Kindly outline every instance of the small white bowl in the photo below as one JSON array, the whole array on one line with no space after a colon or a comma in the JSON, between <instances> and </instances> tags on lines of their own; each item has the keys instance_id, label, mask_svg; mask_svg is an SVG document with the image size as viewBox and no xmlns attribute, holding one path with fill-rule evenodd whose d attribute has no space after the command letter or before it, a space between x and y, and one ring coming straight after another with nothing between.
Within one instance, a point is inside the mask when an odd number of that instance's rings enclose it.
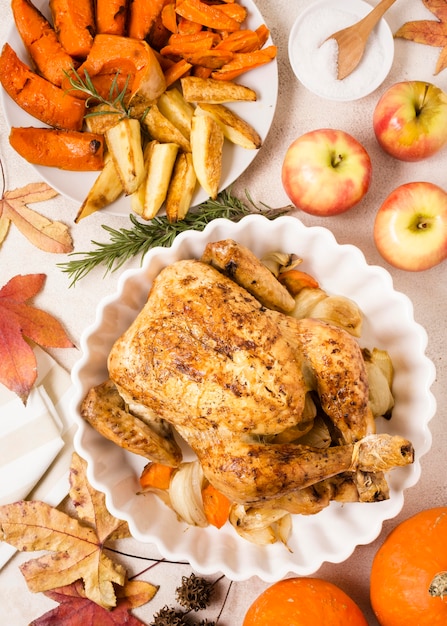
<instances>
[{"instance_id":1,"label":"small white bowl","mask_svg":"<svg viewBox=\"0 0 447 626\"><path fill-rule=\"evenodd\" d=\"M299 15L294 24L289 35L288 52L291 66L298 80L310 91L323 98L336 101L350 101L357 100L371 93L381 85L391 69L394 57L394 42L393 35L386 21L382 18L369 37L363 58L357 68L343 80L338 80L336 74L338 46L335 40L325 41L332 34L355 23L372 10L372 6L362 0L344 0L340 3L329 0L321 0L310 6Z\"/></svg>"}]
</instances>

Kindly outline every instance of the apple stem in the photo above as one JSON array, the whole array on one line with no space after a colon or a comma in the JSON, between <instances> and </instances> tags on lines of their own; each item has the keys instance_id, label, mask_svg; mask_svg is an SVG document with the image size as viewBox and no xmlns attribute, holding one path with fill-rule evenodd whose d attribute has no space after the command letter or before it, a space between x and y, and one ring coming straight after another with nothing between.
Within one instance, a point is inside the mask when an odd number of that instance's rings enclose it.
<instances>
[{"instance_id":1,"label":"apple stem","mask_svg":"<svg viewBox=\"0 0 447 626\"><path fill-rule=\"evenodd\" d=\"M343 157L341 154L337 153L332 155L331 162L332 167L336 167L343 161Z\"/></svg>"},{"instance_id":2,"label":"apple stem","mask_svg":"<svg viewBox=\"0 0 447 626\"><path fill-rule=\"evenodd\" d=\"M425 88L421 100L415 108L415 114L417 118L421 113L425 105L429 87L428 83L427 85L426 83Z\"/></svg>"}]
</instances>

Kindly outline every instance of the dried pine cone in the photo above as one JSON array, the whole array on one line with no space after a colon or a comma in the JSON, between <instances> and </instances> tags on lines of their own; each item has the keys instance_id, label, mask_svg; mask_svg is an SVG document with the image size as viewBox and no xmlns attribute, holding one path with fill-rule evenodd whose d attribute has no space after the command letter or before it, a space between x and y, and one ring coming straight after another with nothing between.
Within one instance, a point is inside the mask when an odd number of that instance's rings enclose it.
<instances>
[{"instance_id":1,"label":"dried pine cone","mask_svg":"<svg viewBox=\"0 0 447 626\"><path fill-rule=\"evenodd\" d=\"M197 611L205 609L209 604L213 589L213 583L206 581L204 578L198 577L197 578L193 572L189 577L185 576L182 577L182 585L176 589L176 598L180 605L184 607L189 611Z\"/></svg>"},{"instance_id":2,"label":"dried pine cone","mask_svg":"<svg viewBox=\"0 0 447 626\"><path fill-rule=\"evenodd\" d=\"M154 615L154 620L149 626L187 626L188 622L184 620L184 613L177 611L173 608L165 606L159 612Z\"/></svg>"}]
</instances>

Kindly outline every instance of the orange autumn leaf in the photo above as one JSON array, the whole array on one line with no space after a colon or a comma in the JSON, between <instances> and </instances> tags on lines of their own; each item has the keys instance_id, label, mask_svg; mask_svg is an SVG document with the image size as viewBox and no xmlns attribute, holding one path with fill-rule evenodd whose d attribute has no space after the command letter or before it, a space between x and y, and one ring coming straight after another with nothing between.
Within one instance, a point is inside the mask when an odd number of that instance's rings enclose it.
<instances>
[{"instance_id":1,"label":"orange autumn leaf","mask_svg":"<svg viewBox=\"0 0 447 626\"><path fill-rule=\"evenodd\" d=\"M434 14L439 20L444 22L447 21L447 4L446 0L422 0L424 6Z\"/></svg>"},{"instance_id":2,"label":"orange autumn leaf","mask_svg":"<svg viewBox=\"0 0 447 626\"><path fill-rule=\"evenodd\" d=\"M66 348L75 346L68 337L59 321L43 310L35 308L28 303L42 288L46 277L45 274L16 275L0 289L0 383L4 385L19 396L25 404L31 389L37 377L37 364L35 355L27 339L45 348L49 347Z\"/></svg>"},{"instance_id":3,"label":"orange autumn leaf","mask_svg":"<svg viewBox=\"0 0 447 626\"><path fill-rule=\"evenodd\" d=\"M121 626L125 624L129 626L144 626L143 622L129 613L131 609L141 606L152 599L158 589L151 584L141 581L126 582L124 587L117 589L118 600L115 608L108 610L86 598L81 581L78 581L70 585L45 592L45 595L60 605L31 622L29 626L70 626L77 626L81 624L101 624L101 626Z\"/></svg>"},{"instance_id":4,"label":"orange autumn leaf","mask_svg":"<svg viewBox=\"0 0 447 626\"><path fill-rule=\"evenodd\" d=\"M107 540L129 536L128 528L126 523L114 517L107 511L104 494L98 492L89 485L86 475L86 463L74 452L70 473L70 497L78 515L77 519L43 502L33 501L20 501L0 507L0 539L23 551L36 551L45 550L50 552L22 564L20 569L31 592L46 592L70 585L78 580L83 582L83 595L94 603L107 609L111 609L117 606L117 590L126 586L127 576L125 568L108 557L103 551ZM137 606L135 596L133 601L129 601L131 606ZM141 588L136 594L141 599ZM156 587L152 589L155 595Z\"/></svg>"},{"instance_id":5,"label":"orange autumn leaf","mask_svg":"<svg viewBox=\"0 0 447 626\"><path fill-rule=\"evenodd\" d=\"M434 74L437 74L447 67L447 4L446 0L423 0L424 5L438 20L421 20L409 21L403 24L396 32L394 36L400 38L417 43L441 48L440 54L438 58Z\"/></svg>"},{"instance_id":6,"label":"orange autumn leaf","mask_svg":"<svg viewBox=\"0 0 447 626\"><path fill-rule=\"evenodd\" d=\"M59 194L46 183L31 183L21 188L5 192L3 176L3 191L0 201L0 246L7 235L10 223L14 224L30 242L41 250L52 253L67 253L73 251L73 243L67 226L61 222L50 220L27 206L28 204L45 201L54 197ZM3 174L3 165L1 168Z\"/></svg>"}]
</instances>

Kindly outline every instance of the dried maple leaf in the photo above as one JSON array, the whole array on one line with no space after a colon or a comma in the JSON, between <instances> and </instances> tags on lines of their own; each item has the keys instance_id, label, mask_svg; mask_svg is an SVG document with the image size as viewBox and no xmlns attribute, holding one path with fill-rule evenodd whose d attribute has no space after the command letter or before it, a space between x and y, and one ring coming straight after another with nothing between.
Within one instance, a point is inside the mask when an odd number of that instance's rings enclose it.
<instances>
[{"instance_id":1,"label":"dried maple leaf","mask_svg":"<svg viewBox=\"0 0 447 626\"><path fill-rule=\"evenodd\" d=\"M85 596L93 602L107 609L115 607L117 602L114 584L123 587L127 583L125 567L115 563L105 554L103 549L106 541L112 538L128 536L127 524L110 515L106 508L104 495L87 486L86 463L74 452L70 474L71 486L70 494L81 495L81 501L74 500L73 503L79 514L79 520L42 502L22 501L0 507L0 538L19 549L28 551L47 550L52 552L26 562L20 568L30 590L34 592L47 591L71 584L82 579ZM90 525L93 519L95 525Z\"/></svg>"},{"instance_id":2,"label":"dried maple leaf","mask_svg":"<svg viewBox=\"0 0 447 626\"><path fill-rule=\"evenodd\" d=\"M21 188L10 191L5 191L5 181L3 167L0 161L3 181L3 191L0 200L0 246L7 235L11 221L31 243L43 251L54 253L67 253L73 251L73 243L67 226L61 222L51 221L28 207L27 204L44 201L55 197L59 193L45 183L31 183Z\"/></svg>"},{"instance_id":3,"label":"dried maple leaf","mask_svg":"<svg viewBox=\"0 0 447 626\"><path fill-rule=\"evenodd\" d=\"M24 337L43 347L75 347L69 339L59 321L46 312L29 305L28 301L40 291L46 278L45 274L16 275L0 289L0 382L20 397L25 404L31 389L37 377L37 367L36 358L32 348Z\"/></svg>"},{"instance_id":4,"label":"dried maple leaf","mask_svg":"<svg viewBox=\"0 0 447 626\"><path fill-rule=\"evenodd\" d=\"M447 0L423 0L424 6L439 20L419 20L406 22L403 26L398 29L394 36L400 38L427 45L442 48L438 58L434 74L437 74L447 67Z\"/></svg>"},{"instance_id":5,"label":"dried maple leaf","mask_svg":"<svg viewBox=\"0 0 447 626\"><path fill-rule=\"evenodd\" d=\"M33 626L81 626L97 624L101 626L121 626L125 624L129 626L144 626L144 623L129 613L131 609L141 606L151 600L159 589L150 583L139 581L129 581L121 588L117 590L118 598L115 609L107 610L86 598L81 582L77 581L71 585L45 592L46 596L59 603L60 605L29 624Z\"/></svg>"}]
</instances>

